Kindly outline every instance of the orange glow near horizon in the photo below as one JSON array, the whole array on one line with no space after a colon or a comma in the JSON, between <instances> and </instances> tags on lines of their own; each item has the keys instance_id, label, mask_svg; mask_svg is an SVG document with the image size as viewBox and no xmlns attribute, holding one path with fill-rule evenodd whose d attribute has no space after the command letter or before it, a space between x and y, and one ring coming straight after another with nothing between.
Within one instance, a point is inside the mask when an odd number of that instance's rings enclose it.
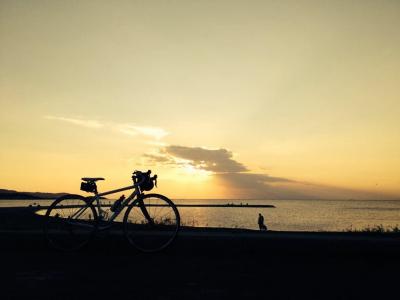
<instances>
[{"instance_id":1,"label":"orange glow near horizon","mask_svg":"<svg viewBox=\"0 0 400 300\"><path fill-rule=\"evenodd\" d=\"M176 1L167 4L163 1L141 3L97 1L95 5L89 1L69 2L38 2L0 1L0 140L0 188L24 191L79 192L79 179L84 176L104 176L107 180L100 185L105 190L130 184L131 171L151 169L159 174L160 191L177 198L298 197L400 199L400 118L400 92L398 87L400 75L400 2L390 1L333 2L329 3L309 2L302 3L265 1L249 4L245 1Z\"/></svg>"}]
</instances>

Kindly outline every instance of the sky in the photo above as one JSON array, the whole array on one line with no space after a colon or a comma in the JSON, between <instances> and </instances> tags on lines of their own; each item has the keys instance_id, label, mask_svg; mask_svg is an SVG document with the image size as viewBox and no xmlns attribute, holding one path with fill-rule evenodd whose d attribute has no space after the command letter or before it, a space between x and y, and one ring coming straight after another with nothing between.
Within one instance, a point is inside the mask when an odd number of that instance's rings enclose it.
<instances>
[{"instance_id":1,"label":"sky","mask_svg":"<svg viewBox=\"0 0 400 300\"><path fill-rule=\"evenodd\" d=\"M54 1L0 1L0 187L22 191L79 192L79 178L86 176L103 176L107 180L99 184L99 191L129 185L132 171L150 169L159 175L159 192L174 198L354 199L400 199L400 1L394 1Z\"/></svg>"}]
</instances>

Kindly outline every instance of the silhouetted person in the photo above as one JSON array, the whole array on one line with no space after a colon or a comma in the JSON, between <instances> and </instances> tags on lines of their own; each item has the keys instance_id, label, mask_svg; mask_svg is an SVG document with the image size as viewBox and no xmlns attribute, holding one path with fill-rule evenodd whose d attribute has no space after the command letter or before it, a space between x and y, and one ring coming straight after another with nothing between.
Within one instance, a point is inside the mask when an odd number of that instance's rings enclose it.
<instances>
[{"instance_id":1,"label":"silhouetted person","mask_svg":"<svg viewBox=\"0 0 400 300\"><path fill-rule=\"evenodd\" d=\"M262 231L267 231L267 227L264 223L264 216L260 213L259 212L258 221L259 229Z\"/></svg>"}]
</instances>

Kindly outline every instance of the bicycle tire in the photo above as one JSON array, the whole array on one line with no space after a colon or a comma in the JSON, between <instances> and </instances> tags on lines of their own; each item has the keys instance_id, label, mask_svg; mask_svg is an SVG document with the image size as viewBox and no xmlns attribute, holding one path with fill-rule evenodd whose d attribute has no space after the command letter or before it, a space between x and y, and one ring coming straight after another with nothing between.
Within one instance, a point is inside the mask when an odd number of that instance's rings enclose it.
<instances>
[{"instance_id":1,"label":"bicycle tire","mask_svg":"<svg viewBox=\"0 0 400 300\"><path fill-rule=\"evenodd\" d=\"M147 194L140 197L130 204L124 216L123 223L125 236L130 244L140 251L149 253L163 250L169 246L175 239L180 228L180 217L179 212L174 203L168 197L158 194ZM143 210L142 202L147 209Z\"/></svg>"},{"instance_id":2,"label":"bicycle tire","mask_svg":"<svg viewBox=\"0 0 400 300\"><path fill-rule=\"evenodd\" d=\"M64 251L74 251L83 247L92 239L96 232L98 227L98 218L97 213L94 207L85 197L78 195L65 195L56 199L47 210L44 219L44 234L49 245L53 248ZM87 207L86 208L79 217L79 219L71 219L71 216L83 207Z\"/></svg>"}]
</instances>

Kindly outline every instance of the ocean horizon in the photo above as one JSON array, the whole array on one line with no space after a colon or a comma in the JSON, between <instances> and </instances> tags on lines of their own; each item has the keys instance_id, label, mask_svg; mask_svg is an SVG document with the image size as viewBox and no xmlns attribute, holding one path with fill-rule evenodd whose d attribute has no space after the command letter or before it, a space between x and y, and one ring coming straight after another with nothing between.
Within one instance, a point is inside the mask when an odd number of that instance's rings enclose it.
<instances>
[{"instance_id":1,"label":"ocean horizon","mask_svg":"<svg viewBox=\"0 0 400 300\"><path fill-rule=\"evenodd\" d=\"M258 229L257 219L259 212L263 215L269 230L280 231L338 231L357 230L379 226L387 228L400 226L400 200L394 200L278 200L221 199L220 199L173 199L177 205L186 203L195 204L228 204L243 205L238 207L179 207L182 224L190 226L203 227L213 227ZM49 206L53 200L46 199L24 200L0 200L0 207L26 207L32 205ZM246 207L246 204L259 205L274 205L276 208L262 208ZM103 199L104 203L113 203L111 199Z\"/></svg>"}]
</instances>

